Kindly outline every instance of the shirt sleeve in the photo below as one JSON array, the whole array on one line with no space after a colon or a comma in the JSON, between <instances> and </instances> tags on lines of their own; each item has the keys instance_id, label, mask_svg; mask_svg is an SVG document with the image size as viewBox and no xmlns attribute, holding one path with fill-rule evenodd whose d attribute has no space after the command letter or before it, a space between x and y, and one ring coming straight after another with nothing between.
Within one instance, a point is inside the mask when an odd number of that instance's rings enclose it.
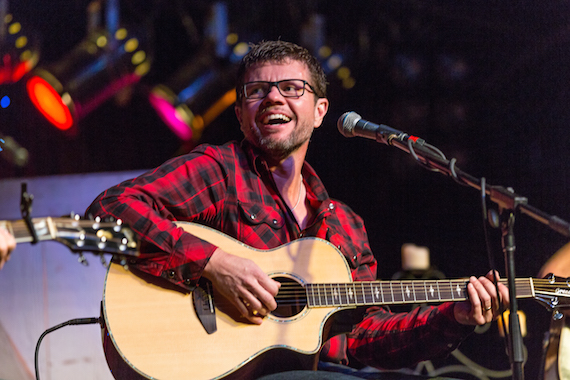
<instances>
[{"instance_id":1,"label":"shirt sleeve","mask_svg":"<svg viewBox=\"0 0 570 380\"><path fill-rule=\"evenodd\" d=\"M389 369L404 368L414 365L421 361L445 357L459 346L462 341L474 330L473 326L460 325L455 319L453 313L454 303L445 303L441 305L417 308L407 313L392 313L383 308L370 308L362 321L353 330L348 336L347 341L350 354L363 364L379 368Z\"/></svg>"},{"instance_id":2,"label":"shirt sleeve","mask_svg":"<svg viewBox=\"0 0 570 380\"><path fill-rule=\"evenodd\" d=\"M174 221L193 221L212 226L221 213L226 185L227 172L222 164L207 152L198 151L168 161L159 167L136 178L125 181L101 193L87 209L86 214L91 216L110 217L120 219L134 231L140 240L141 246L141 256L130 264L145 272L166 278L171 282L189 289L196 285L209 258L217 247L191 235L176 225Z\"/></svg>"}]
</instances>

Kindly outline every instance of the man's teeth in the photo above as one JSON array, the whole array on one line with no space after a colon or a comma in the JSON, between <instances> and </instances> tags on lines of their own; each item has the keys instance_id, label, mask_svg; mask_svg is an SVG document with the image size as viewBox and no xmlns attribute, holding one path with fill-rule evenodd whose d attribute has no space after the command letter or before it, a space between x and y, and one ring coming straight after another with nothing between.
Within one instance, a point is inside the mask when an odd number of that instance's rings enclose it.
<instances>
[{"instance_id":1,"label":"man's teeth","mask_svg":"<svg viewBox=\"0 0 570 380\"><path fill-rule=\"evenodd\" d=\"M285 123L290 121L291 119L285 115L281 114L271 114L264 118L263 122L265 123L263 124L272 124Z\"/></svg>"}]
</instances>

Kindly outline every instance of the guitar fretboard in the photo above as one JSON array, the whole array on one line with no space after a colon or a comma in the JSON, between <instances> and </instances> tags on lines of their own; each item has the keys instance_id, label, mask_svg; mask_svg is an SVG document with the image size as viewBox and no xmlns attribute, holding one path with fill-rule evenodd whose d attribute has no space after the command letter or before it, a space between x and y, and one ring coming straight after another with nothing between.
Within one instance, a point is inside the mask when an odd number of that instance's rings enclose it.
<instances>
[{"instance_id":1,"label":"guitar fretboard","mask_svg":"<svg viewBox=\"0 0 570 380\"><path fill-rule=\"evenodd\" d=\"M0 221L0 226L5 228L14 236L17 243L25 243L32 242L33 239L24 220L17 220L13 221ZM49 240L53 239L53 235L50 230L54 227L50 226L51 218L36 218L32 219L32 223L33 223L39 240Z\"/></svg>"},{"instance_id":2,"label":"guitar fretboard","mask_svg":"<svg viewBox=\"0 0 570 380\"><path fill-rule=\"evenodd\" d=\"M414 280L392 281L377 281L329 284L306 284L307 302L310 307L354 306L417 303L435 303L451 301L461 301L467 299L467 279L455 279L453 280ZM515 281L516 286L517 298L529 298L534 297L532 279L520 278ZM500 281L506 285L505 281Z\"/></svg>"}]
</instances>

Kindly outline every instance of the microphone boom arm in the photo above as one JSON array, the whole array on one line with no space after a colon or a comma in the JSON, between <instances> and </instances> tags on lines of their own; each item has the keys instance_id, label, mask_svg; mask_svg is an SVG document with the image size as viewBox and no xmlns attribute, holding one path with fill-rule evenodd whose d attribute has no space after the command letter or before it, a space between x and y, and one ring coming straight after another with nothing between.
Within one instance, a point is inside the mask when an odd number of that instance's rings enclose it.
<instances>
[{"instance_id":1,"label":"microphone boom arm","mask_svg":"<svg viewBox=\"0 0 570 380\"><path fill-rule=\"evenodd\" d=\"M387 144L398 148L415 156L419 162L429 168L435 169L440 172L449 176L459 183L472 187L480 191L482 186L480 180L464 172L457 167L454 160L449 160L434 153L422 139L418 139L419 142L413 141L410 145L409 141L416 138L405 134L398 136L390 136L387 140ZM570 237L570 224L557 216L550 215L528 204L527 198L515 193L512 189L499 186L493 186L485 183L485 192L493 202L497 204L501 209L514 210L518 210L566 237Z\"/></svg>"}]
</instances>

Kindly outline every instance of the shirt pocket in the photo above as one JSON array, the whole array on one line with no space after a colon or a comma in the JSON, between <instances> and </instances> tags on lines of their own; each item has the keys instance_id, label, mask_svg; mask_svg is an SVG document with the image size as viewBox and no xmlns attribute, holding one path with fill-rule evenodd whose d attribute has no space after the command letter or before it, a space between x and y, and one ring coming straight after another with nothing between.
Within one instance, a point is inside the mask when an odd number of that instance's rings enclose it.
<instances>
[{"instance_id":1,"label":"shirt pocket","mask_svg":"<svg viewBox=\"0 0 570 380\"><path fill-rule=\"evenodd\" d=\"M250 203L239 201L239 210L241 221L238 235L238 240L253 247L262 249L267 248L273 248L283 244L285 219L275 208L256 203Z\"/></svg>"}]
</instances>

